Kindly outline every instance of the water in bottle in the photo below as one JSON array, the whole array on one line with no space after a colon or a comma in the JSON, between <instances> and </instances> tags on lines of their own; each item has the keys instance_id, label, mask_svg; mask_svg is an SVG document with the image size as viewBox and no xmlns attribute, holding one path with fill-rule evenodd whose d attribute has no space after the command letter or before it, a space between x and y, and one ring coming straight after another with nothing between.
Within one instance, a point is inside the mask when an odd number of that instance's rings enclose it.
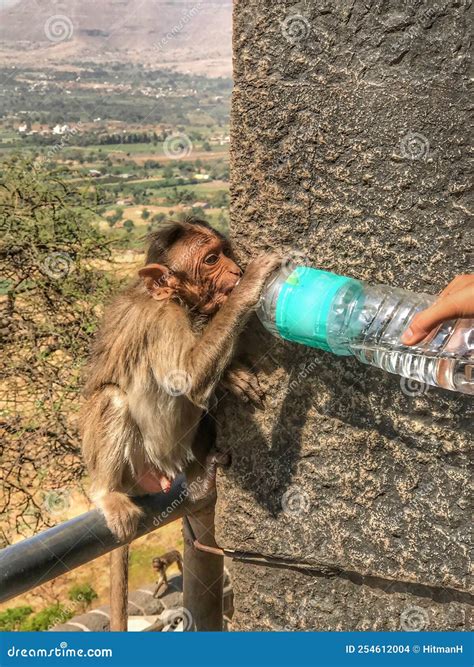
<instances>
[{"instance_id":1,"label":"water in bottle","mask_svg":"<svg viewBox=\"0 0 474 667\"><path fill-rule=\"evenodd\" d=\"M263 292L257 311L259 318L268 330L283 338L340 355L352 355L363 362L420 382L468 394L474 394L474 319L451 320L440 325L424 340L413 346L405 346L399 341L414 316L437 300L435 296L416 293L383 285L371 285L358 280L309 267L283 267L271 276Z\"/></svg>"}]
</instances>

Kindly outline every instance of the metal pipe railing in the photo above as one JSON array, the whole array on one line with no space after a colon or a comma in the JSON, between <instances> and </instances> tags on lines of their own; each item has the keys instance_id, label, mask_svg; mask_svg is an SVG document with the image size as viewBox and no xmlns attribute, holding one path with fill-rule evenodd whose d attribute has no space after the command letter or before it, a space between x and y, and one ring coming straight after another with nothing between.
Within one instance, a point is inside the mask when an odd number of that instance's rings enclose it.
<instances>
[{"instance_id":1,"label":"metal pipe railing","mask_svg":"<svg viewBox=\"0 0 474 667\"><path fill-rule=\"evenodd\" d=\"M100 511L93 510L22 541L9 546L0 551L0 603L21 594L117 548L121 544L109 530L104 517ZM191 503L184 476L180 476L174 482L169 492L133 498L135 502L145 511L135 537L139 537L188 514L197 511L208 504L209 498L196 503Z\"/></svg>"}]
</instances>

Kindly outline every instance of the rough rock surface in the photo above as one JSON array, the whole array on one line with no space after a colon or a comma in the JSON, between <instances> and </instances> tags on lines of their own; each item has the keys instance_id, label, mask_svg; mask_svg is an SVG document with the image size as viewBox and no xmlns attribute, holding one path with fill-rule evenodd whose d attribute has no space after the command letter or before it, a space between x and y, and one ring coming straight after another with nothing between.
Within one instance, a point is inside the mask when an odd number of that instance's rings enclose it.
<instances>
[{"instance_id":1,"label":"rough rock surface","mask_svg":"<svg viewBox=\"0 0 474 667\"><path fill-rule=\"evenodd\" d=\"M322 268L368 280L436 294L455 275L472 269L472 230L468 218L468 2L443 0L435 4L341 0L300 3L242 0L235 4L234 27L235 87L232 116L232 236L242 258L270 249L284 250ZM217 540L223 546L289 559L307 569L300 571L240 564L234 567L235 628L395 629L404 626L415 608L415 625L436 629L457 629L469 626L470 578L469 446L472 439L472 399L446 391L423 387L359 363L274 339L253 321L243 344L267 392L266 411L257 413L224 397L219 414L218 446L232 450L232 467L218 477Z\"/></svg>"}]
</instances>

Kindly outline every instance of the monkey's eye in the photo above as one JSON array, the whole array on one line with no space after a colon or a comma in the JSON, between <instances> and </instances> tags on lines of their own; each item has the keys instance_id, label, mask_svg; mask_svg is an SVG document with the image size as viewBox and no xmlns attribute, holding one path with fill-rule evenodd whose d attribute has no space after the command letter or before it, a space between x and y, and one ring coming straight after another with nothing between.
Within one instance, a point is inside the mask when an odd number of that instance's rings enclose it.
<instances>
[{"instance_id":1,"label":"monkey's eye","mask_svg":"<svg viewBox=\"0 0 474 667\"><path fill-rule=\"evenodd\" d=\"M204 263L208 265L212 265L216 263L217 262L219 258L217 254L210 254L205 258Z\"/></svg>"}]
</instances>

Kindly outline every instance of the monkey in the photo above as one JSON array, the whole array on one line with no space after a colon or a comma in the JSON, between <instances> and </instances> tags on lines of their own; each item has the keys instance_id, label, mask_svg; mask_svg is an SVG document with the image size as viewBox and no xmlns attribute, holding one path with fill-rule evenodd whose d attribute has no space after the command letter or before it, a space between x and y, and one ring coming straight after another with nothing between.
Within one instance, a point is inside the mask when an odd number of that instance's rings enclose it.
<instances>
[{"instance_id":1,"label":"monkey","mask_svg":"<svg viewBox=\"0 0 474 667\"><path fill-rule=\"evenodd\" d=\"M238 335L258 301L267 276L281 263L275 254L263 255L251 262L244 274L235 262L229 241L204 222L193 218L183 222L170 222L152 235L145 267L139 270L139 278L110 305L106 312L92 351L84 394L86 399L80 418L84 457L92 481L91 496L105 515L109 528L124 542L134 534L142 512L129 496L169 490L172 480L193 460L192 443L200 418L233 356ZM243 383L250 397L260 398L256 384L241 367L231 368L226 382L237 384L241 393Z\"/></svg>"},{"instance_id":2,"label":"monkey","mask_svg":"<svg viewBox=\"0 0 474 667\"><path fill-rule=\"evenodd\" d=\"M262 398L256 377L241 365L231 365L238 337L258 301L267 278L280 265L280 258L274 253L263 254L251 261L244 273L237 264L229 240L200 219L190 218L184 221L170 221L151 235L145 262L134 282L119 295L106 310L92 349L84 391L85 401L79 417L83 455L91 480L91 497L105 517L108 527L121 543L128 543L135 534L142 511L130 496L168 491L175 476L190 469L196 461L193 451L193 441L218 384L223 378L228 389L258 405ZM121 571L121 590L116 594L124 596L123 569L126 563L124 552L118 555L117 550L111 553L118 558L114 567Z\"/></svg>"},{"instance_id":3,"label":"monkey","mask_svg":"<svg viewBox=\"0 0 474 667\"><path fill-rule=\"evenodd\" d=\"M153 597L158 597L159 591L163 585L168 587L167 570L173 563L176 563L180 573L183 574L182 556L178 550L173 550L166 553L162 556L153 558L152 562L152 566L154 570L159 576L154 590Z\"/></svg>"}]
</instances>

